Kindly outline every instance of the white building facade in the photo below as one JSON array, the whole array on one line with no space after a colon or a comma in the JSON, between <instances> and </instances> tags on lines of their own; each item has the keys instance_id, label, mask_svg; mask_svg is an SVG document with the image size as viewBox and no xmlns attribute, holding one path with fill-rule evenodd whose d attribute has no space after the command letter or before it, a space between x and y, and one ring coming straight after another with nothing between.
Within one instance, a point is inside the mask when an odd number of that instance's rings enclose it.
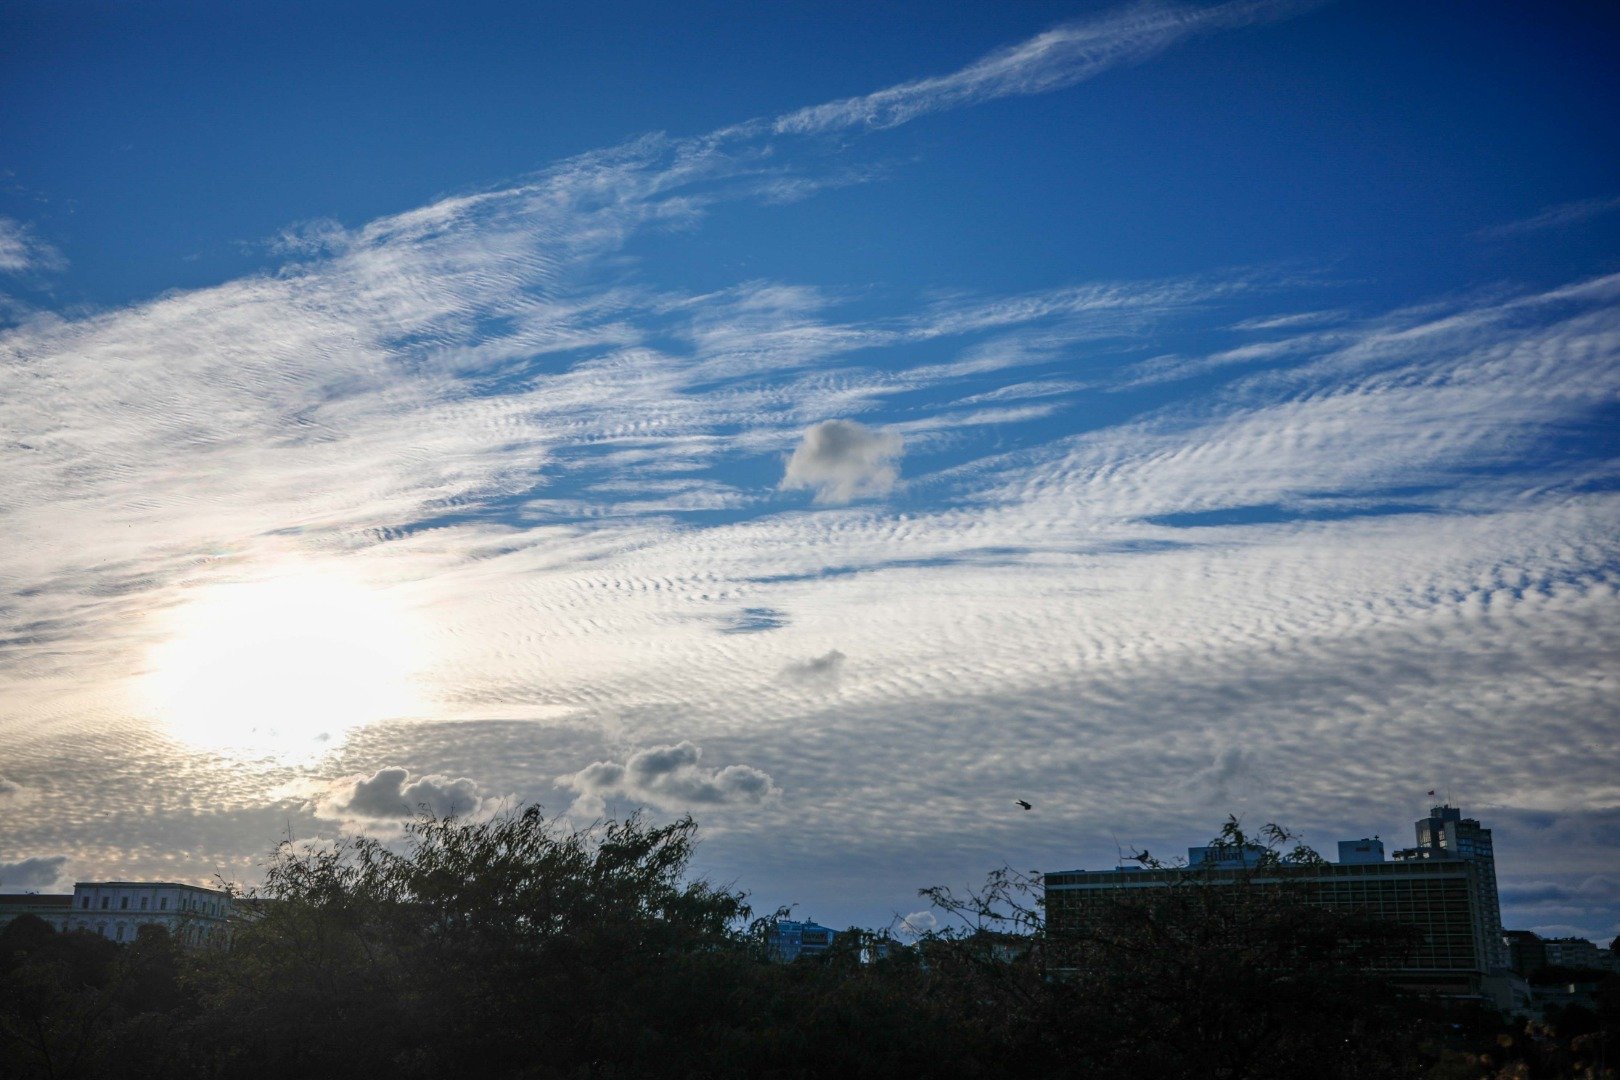
<instances>
[{"instance_id":1,"label":"white building facade","mask_svg":"<svg viewBox=\"0 0 1620 1080\"><path fill-rule=\"evenodd\" d=\"M59 930L88 930L115 942L133 942L141 925L164 926L175 940L192 946L222 939L232 911L232 898L223 891L170 882L76 882L71 905L53 920Z\"/></svg>"}]
</instances>

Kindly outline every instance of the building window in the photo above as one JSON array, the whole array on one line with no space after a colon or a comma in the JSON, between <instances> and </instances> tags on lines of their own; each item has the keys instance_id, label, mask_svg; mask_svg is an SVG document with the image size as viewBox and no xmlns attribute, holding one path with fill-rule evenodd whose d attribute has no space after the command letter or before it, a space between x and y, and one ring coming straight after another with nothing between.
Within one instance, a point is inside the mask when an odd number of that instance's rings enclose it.
<instances>
[{"instance_id":1,"label":"building window","mask_svg":"<svg viewBox=\"0 0 1620 1080\"><path fill-rule=\"evenodd\" d=\"M89 909L91 905L91 898L87 895L82 898L82 903L81 905L82 909Z\"/></svg>"},{"instance_id":2,"label":"building window","mask_svg":"<svg viewBox=\"0 0 1620 1080\"><path fill-rule=\"evenodd\" d=\"M149 901L147 897L142 897L140 901L140 909L143 911L147 910Z\"/></svg>"},{"instance_id":3,"label":"building window","mask_svg":"<svg viewBox=\"0 0 1620 1080\"><path fill-rule=\"evenodd\" d=\"M124 896L120 898L120 910L127 910L129 906L129 896Z\"/></svg>"},{"instance_id":4,"label":"building window","mask_svg":"<svg viewBox=\"0 0 1620 1080\"><path fill-rule=\"evenodd\" d=\"M167 910L168 906L168 898L160 898L159 905L159 910Z\"/></svg>"},{"instance_id":5,"label":"building window","mask_svg":"<svg viewBox=\"0 0 1620 1080\"><path fill-rule=\"evenodd\" d=\"M101 898L100 908L104 910L108 909L110 901L110 898L105 896Z\"/></svg>"},{"instance_id":6,"label":"building window","mask_svg":"<svg viewBox=\"0 0 1620 1080\"><path fill-rule=\"evenodd\" d=\"M116 941L123 941L125 936L125 926L122 924L118 924L116 930Z\"/></svg>"}]
</instances>

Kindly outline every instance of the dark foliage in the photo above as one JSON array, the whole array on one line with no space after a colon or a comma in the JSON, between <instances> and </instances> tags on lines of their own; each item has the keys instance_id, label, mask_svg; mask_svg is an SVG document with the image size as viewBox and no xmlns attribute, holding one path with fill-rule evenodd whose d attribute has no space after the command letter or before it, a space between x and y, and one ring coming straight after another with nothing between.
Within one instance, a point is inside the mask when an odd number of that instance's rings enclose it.
<instances>
[{"instance_id":1,"label":"dark foliage","mask_svg":"<svg viewBox=\"0 0 1620 1080\"><path fill-rule=\"evenodd\" d=\"M422 819L394 844L359 837L325 848L281 847L270 864L263 889L241 901L230 944L183 951L158 930L123 946L21 917L0 933L0 1076L221 1078L390 1077L586 1078L1037 1077L1488 1077L1505 1068L1583 1067L1608 1048L1614 1011L1563 1015L1532 1032L1481 1015L1464 1023L1402 998L1369 972L1403 944L1384 927L1312 908L1287 882L1287 871L1315 857L1267 833L1268 856L1254 874L1219 879L1187 869L1172 886L1123 904L1085 932L1047 933L1038 876L999 870L973 891L923 890L960 924L904 947L883 934L851 930L825 956L772 964L763 946L770 919L752 921L744 896L688 878L696 828L689 818L658 826L636 817L581 832L562 830L530 809L482 822ZM1248 843L1233 821L1219 843Z\"/></svg>"}]
</instances>

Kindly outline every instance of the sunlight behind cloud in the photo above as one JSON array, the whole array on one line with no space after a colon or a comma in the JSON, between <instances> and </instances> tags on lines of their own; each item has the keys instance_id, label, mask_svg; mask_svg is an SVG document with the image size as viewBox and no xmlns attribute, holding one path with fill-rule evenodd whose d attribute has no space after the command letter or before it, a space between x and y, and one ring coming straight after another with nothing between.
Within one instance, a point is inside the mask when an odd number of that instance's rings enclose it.
<instances>
[{"instance_id":1,"label":"sunlight behind cloud","mask_svg":"<svg viewBox=\"0 0 1620 1080\"><path fill-rule=\"evenodd\" d=\"M144 690L149 709L176 737L191 745L243 756L307 757L339 744L346 733L368 723L421 711L413 680L421 661L420 637L409 614L385 592L338 572L302 570L247 582L211 587L169 615L168 639L152 650Z\"/></svg>"}]
</instances>

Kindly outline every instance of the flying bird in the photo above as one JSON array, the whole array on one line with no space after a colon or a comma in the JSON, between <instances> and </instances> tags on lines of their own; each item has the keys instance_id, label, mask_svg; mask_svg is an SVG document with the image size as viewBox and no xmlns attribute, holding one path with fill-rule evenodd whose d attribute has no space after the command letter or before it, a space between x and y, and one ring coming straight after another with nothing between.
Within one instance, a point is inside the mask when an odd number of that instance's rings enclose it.
<instances>
[{"instance_id":1,"label":"flying bird","mask_svg":"<svg viewBox=\"0 0 1620 1080\"><path fill-rule=\"evenodd\" d=\"M1021 806L1023 810L1028 811L1032 809L1032 804L1029 802L1022 799L1015 800L1017 805Z\"/></svg>"}]
</instances>

